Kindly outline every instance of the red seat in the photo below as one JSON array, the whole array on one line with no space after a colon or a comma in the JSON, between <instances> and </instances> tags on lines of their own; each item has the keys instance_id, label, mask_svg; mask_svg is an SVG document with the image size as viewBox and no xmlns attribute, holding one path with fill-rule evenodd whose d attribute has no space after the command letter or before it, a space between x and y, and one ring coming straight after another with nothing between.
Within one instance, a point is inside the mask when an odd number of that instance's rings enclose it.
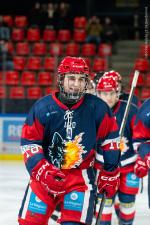
<instances>
[{"instance_id":1,"label":"red seat","mask_svg":"<svg viewBox=\"0 0 150 225\"><path fill-rule=\"evenodd\" d=\"M54 71L56 66L55 63L56 65L55 58L53 57L45 57L44 61L44 65L43 66L45 70Z\"/></svg>"},{"instance_id":2,"label":"red seat","mask_svg":"<svg viewBox=\"0 0 150 225\"><path fill-rule=\"evenodd\" d=\"M40 29L38 28L28 28L27 33L27 40L30 42L35 42L40 40Z\"/></svg>"},{"instance_id":3,"label":"red seat","mask_svg":"<svg viewBox=\"0 0 150 225\"><path fill-rule=\"evenodd\" d=\"M145 87L147 88L142 88L141 93L141 98L142 100L146 100L146 99L150 98L150 88L149 88Z\"/></svg>"},{"instance_id":4,"label":"red seat","mask_svg":"<svg viewBox=\"0 0 150 225\"><path fill-rule=\"evenodd\" d=\"M107 63L105 59L101 58L95 58L93 64L93 70L96 72L98 72L107 70Z\"/></svg>"},{"instance_id":5,"label":"red seat","mask_svg":"<svg viewBox=\"0 0 150 225\"><path fill-rule=\"evenodd\" d=\"M73 56L78 56L80 52L80 49L78 44L76 43L68 43L66 47L66 55Z\"/></svg>"},{"instance_id":6,"label":"red seat","mask_svg":"<svg viewBox=\"0 0 150 225\"><path fill-rule=\"evenodd\" d=\"M15 26L20 28L24 28L27 27L28 23L27 16L15 16L14 23Z\"/></svg>"},{"instance_id":7,"label":"red seat","mask_svg":"<svg viewBox=\"0 0 150 225\"><path fill-rule=\"evenodd\" d=\"M19 42L17 43L16 44L16 54L18 55L22 55L22 56L30 54L30 48L28 42Z\"/></svg>"},{"instance_id":8,"label":"red seat","mask_svg":"<svg viewBox=\"0 0 150 225\"><path fill-rule=\"evenodd\" d=\"M86 17L82 17L84 16L80 17L75 17L74 20L74 28L76 28L85 29L87 22L87 21Z\"/></svg>"},{"instance_id":9,"label":"red seat","mask_svg":"<svg viewBox=\"0 0 150 225\"><path fill-rule=\"evenodd\" d=\"M6 98L6 88L2 86L0 86L0 99L5 98Z\"/></svg>"},{"instance_id":10,"label":"red seat","mask_svg":"<svg viewBox=\"0 0 150 225\"><path fill-rule=\"evenodd\" d=\"M38 55L41 56L45 54L46 54L46 44L42 42L37 42L33 44L33 48L32 51L34 55Z\"/></svg>"},{"instance_id":11,"label":"red seat","mask_svg":"<svg viewBox=\"0 0 150 225\"><path fill-rule=\"evenodd\" d=\"M82 47L81 54L86 57L95 56L96 52L96 48L94 44L90 43L92 44L89 43L85 43L87 44L83 44Z\"/></svg>"},{"instance_id":12,"label":"red seat","mask_svg":"<svg viewBox=\"0 0 150 225\"><path fill-rule=\"evenodd\" d=\"M0 71L0 85L3 85L4 83L4 78L3 73L4 72Z\"/></svg>"},{"instance_id":13,"label":"red seat","mask_svg":"<svg viewBox=\"0 0 150 225\"><path fill-rule=\"evenodd\" d=\"M112 46L108 44L100 44L98 50L98 56L103 57L109 56L112 55Z\"/></svg>"},{"instance_id":14,"label":"red seat","mask_svg":"<svg viewBox=\"0 0 150 225\"><path fill-rule=\"evenodd\" d=\"M139 57L150 57L150 44L144 44L140 45L139 53Z\"/></svg>"},{"instance_id":15,"label":"red seat","mask_svg":"<svg viewBox=\"0 0 150 225\"><path fill-rule=\"evenodd\" d=\"M35 80L35 73L32 71L24 71L23 73L22 71L21 80L21 84L24 86L30 86L35 85L36 81Z\"/></svg>"},{"instance_id":16,"label":"red seat","mask_svg":"<svg viewBox=\"0 0 150 225\"><path fill-rule=\"evenodd\" d=\"M12 33L12 41L16 41L14 42L20 41L20 42L24 40L24 30L20 28L13 28Z\"/></svg>"},{"instance_id":17,"label":"red seat","mask_svg":"<svg viewBox=\"0 0 150 225\"><path fill-rule=\"evenodd\" d=\"M3 20L6 24L7 22L7 25L11 27L12 25L13 27L13 19L12 15L3 15Z\"/></svg>"},{"instance_id":18,"label":"red seat","mask_svg":"<svg viewBox=\"0 0 150 225\"><path fill-rule=\"evenodd\" d=\"M58 41L65 43L63 42L69 42L71 39L71 34L70 30L59 30L58 33Z\"/></svg>"},{"instance_id":19,"label":"red seat","mask_svg":"<svg viewBox=\"0 0 150 225\"><path fill-rule=\"evenodd\" d=\"M8 49L8 52L12 54L14 54L14 44L10 41L5 43L6 49Z\"/></svg>"},{"instance_id":20,"label":"red seat","mask_svg":"<svg viewBox=\"0 0 150 225\"><path fill-rule=\"evenodd\" d=\"M75 29L74 32L73 38L75 42L81 43L85 42L86 34L85 30L83 30Z\"/></svg>"},{"instance_id":21,"label":"red seat","mask_svg":"<svg viewBox=\"0 0 150 225\"><path fill-rule=\"evenodd\" d=\"M44 71L42 71L38 73L38 84L42 86L48 86L52 84L52 78L50 72Z\"/></svg>"},{"instance_id":22,"label":"red seat","mask_svg":"<svg viewBox=\"0 0 150 225\"><path fill-rule=\"evenodd\" d=\"M150 87L150 73L147 73L145 76L145 85L146 87Z\"/></svg>"},{"instance_id":23,"label":"red seat","mask_svg":"<svg viewBox=\"0 0 150 225\"><path fill-rule=\"evenodd\" d=\"M141 72L138 77L137 83L137 87L140 87L144 85L144 78L145 74L144 76ZM132 83L134 74L131 74L130 77L130 86Z\"/></svg>"},{"instance_id":24,"label":"red seat","mask_svg":"<svg viewBox=\"0 0 150 225\"><path fill-rule=\"evenodd\" d=\"M48 42L54 42L56 39L56 31L54 30L49 29L45 29L43 33L43 39L42 37L43 41Z\"/></svg>"},{"instance_id":25,"label":"red seat","mask_svg":"<svg viewBox=\"0 0 150 225\"><path fill-rule=\"evenodd\" d=\"M21 99L25 98L25 91L24 87L10 87L9 94L9 98L17 99Z\"/></svg>"},{"instance_id":26,"label":"red seat","mask_svg":"<svg viewBox=\"0 0 150 225\"><path fill-rule=\"evenodd\" d=\"M147 59L145 58L137 58L135 62L134 67L135 70L140 70L138 71L144 72L148 71L149 67L149 63Z\"/></svg>"},{"instance_id":27,"label":"red seat","mask_svg":"<svg viewBox=\"0 0 150 225\"><path fill-rule=\"evenodd\" d=\"M50 46L50 51L49 49L50 55L54 56L57 55L55 56L59 56L63 55L63 45L60 43L51 43Z\"/></svg>"},{"instance_id":28,"label":"red seat","mask_svg":"<svg viewBox=\"0 0 150 225\"><path fill-rule=\"evenodd\" d=\"M6 81L5 79L6 85L18 85L19 83L19 75L18 71L6 71Z\"/></svg>"},{"instance_id":29,"label":"red seat","mask_svg":"<svg viewBox=\"0 0 150 225\"><path fill-rule=\"evenodd\" d=\"M33 56L34 57L29 57L27 61L27 69L30 70L37 70L41 69L41 58L40 57L36 57L35 55L35 57Z\"/></svg>"},{"instance_id":30,"label":"red seat","mask_svg":"<svg viewBox=\"0 0 150 225\"><path fill-rule=\"evenodd\" d=\"M25 57L21 56L14 56L13 61L14 65L14 69L17 70L24 70L26 64L26 60Z\"/></svg>"},{"instance_id":31,"label":"red seat","mask_svg":"<svg viewBox=\"0 0 150 225\"><path fill-rule=\"evenodd\" d=\"M27 98L30 99L37 99L42 97L42 91L40 87L29 87L27 90Z\"/></svg>"}]
</instances>

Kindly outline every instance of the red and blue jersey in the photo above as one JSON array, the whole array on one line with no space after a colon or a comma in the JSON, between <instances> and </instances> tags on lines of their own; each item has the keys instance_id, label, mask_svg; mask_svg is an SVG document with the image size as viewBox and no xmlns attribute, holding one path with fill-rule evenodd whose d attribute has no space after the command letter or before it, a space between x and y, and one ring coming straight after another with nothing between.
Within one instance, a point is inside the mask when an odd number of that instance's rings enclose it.
<instances>
[{"instance_id":1,"label":"red and blue jersey","mask_svg":"<svg viewBox=\"0 0 150 225\"><path fill-rule=\"evenodd\" d=\"M127 167L129 170L129 171L133 169L133 166L136 160L137 156L133 148L132 138L133 132L133 128L134 122L136 118L137 111L137 107L135 105L131 104L131 107L128 115L124 132L124 135L121 142L121 156L119 164L120 167L122 172L127 171ZM123 118L127 103L126 101L120 100L119 100L112 110L116 118L119 129L120 128L122 123ZM103 158L101 153L101 163L103 163ZM118 143L118 148L119 146L119 140L120 142L119 138L117 141Z\"/></svg>"},{"instance_id":2,"label":"red and blue jersey","mask_svg":"<svg viewBox=\"0 0 150 225\"><path fill-rule=\"evenodd\" d=\"M23 126L21 141L21 149L24 156L25 163L28 171L31 175L33 169L41 159L46 158L51 163L63 169L83 168L87 168L94 164L95 151L98 157L100 151L103 151L104 163L105 170L113 170L118 167L119 151L115 141L118 136L118 129L116 121L112 113L107 104L97 97L87 93L80 101L70 108L69 108L57 99L56 93L43 97L34 104L29 113ZM97 169L100 162L97 156L96 161Z\"/></svg>"},{"instance_id":3,"label":"red and blue jersey","mask_svg":"<svg viewBox=\"0 0 150 225\"><path fill-rule=\"evenodd\" d=\"M150 98L146 100L140 108L138 112L134 127L134 136L133 134L134 147L135 151L139 151L138 152L143 159L149 152L150 154Z\"/></svg>"}]
</instances>

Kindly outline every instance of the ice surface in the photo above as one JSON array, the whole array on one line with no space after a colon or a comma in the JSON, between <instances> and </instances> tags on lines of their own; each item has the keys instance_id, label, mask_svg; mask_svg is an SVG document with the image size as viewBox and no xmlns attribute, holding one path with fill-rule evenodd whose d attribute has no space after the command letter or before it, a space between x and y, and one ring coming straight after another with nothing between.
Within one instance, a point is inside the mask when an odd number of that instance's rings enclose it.
<instances>
[{"instance_id":1,"label":"ice surface","mask_svg":"<svg viewBox=\"0 0 150 225\"><path fill-rule=\"evenodd\" d=\"M26 186L29 178L24 165L23 162L11 162L3 161L5 162L0 161L0 224L3 225L17 225L17 217L18 213L21 203ZM138 194L136 204L136 216L135 220L134 225L149 225L150 223L150 209L148 208L147 191L147 177L145 177L144 180L144 187L143 192L142 194ZM116 225L116 220L114 215L113 224L114 225ZM55 225L51 223L50 221L50 225Z\"/></svg>"}]
</instances>

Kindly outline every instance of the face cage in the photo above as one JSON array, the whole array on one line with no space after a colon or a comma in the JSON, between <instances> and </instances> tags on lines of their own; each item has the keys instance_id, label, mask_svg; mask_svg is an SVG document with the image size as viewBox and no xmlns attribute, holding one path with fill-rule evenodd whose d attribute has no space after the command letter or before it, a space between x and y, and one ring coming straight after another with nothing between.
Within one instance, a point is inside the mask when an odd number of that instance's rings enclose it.
<instances>
[{"instance_id":1,"label":"face cage","mask_svg":"<svg viewBox=\"0 0 150 225\"><path fill-rule=\"evenodd\" d=\"M85 94L88 87L88 76L86 73L85 82L86 82L85 87L83 91L84 92L73 93L69 93L65 92L63 84L64 79L64 75L60 74L58 74L58 84L60 91L60 95L64 97L63 98L67 101L65 102L69 104L74 104L78 102Z\"/></svg>"}]
</instances>

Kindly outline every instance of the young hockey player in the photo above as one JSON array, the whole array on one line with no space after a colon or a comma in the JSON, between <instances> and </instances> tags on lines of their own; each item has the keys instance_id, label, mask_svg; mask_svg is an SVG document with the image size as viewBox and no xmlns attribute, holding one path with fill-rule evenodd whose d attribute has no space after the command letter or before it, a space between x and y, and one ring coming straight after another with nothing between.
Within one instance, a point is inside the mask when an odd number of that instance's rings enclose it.
<instances>
[{"instance_id":1,"label":"young hockey player","mask_svg":"<svg viewBox=\"0 0 150 225\"><path fill-rule=\"evenodd\" d=\"M122 137L120 148L121 148L120 171L120 182L119 189L117 193L117 197L119 198L119 203L117 211L118 219L120 225L132 225L133 223L135 212L135 197L138 191L139 185L139 180L134 173L134 167L137 156L133 150L132 139L133 126L135 119L137 111L137 107L131 105L130 111L127 120L126 124L123 139ZM125 110L126 106L126 101L119 100L118 83L110 74L112 75L112 71L108 72L107 71L99 81L97 87L97 95L103 100L107 103L112 110L116 118L119 128L121 125ZM111 225L112 210L115 198L115 194L112 198L106 198L106 200L103 211L100 224L103 225ZM103 165L103 159L101 155L101 162ZM101 194L99 197L101 198Z\"/></svg>"},{"instance_id":2,"label":"young hockey player","mask_svg":"<svg viewBox=\"0 0 150 225\"><path fill-rule=\"evenodd\" d=\"M62 60L58 68L58 81L59 91L44 97L37 101L31 109L27 117L22 130L21 145L21 150L23 154L26 167L30 175L30 181L27 187L20 210L18 220L20 225L47 225L50 217L55 209L57 204L60 204L61 215L60 224L65 225L79 225L83 224L90 225L92 220L95 202L95 198L97 190L102 194L105 190L106 196L113 196L117 190L119 183L119 175L118 162L120 152L116 144L116 139L118 136L118 127L115 119L106 103L92 94L85 94L88 83L89 69L85 61L81 58L68 56ZM103 150L104 165L102 169L99 158ZM95 169L97 173L95 180Z\"/></svg>"},{"instance_id":3,"label":"young hockey player","mask_svg":"<svg viewBox=\"0 0 150 225\"><path fill-rule=\"evenodd\" d=\"M108 71L110 72L106 74L105 72L105 74L109 77L113 77L118 83L118 87L119 99L126 101L128 100L129 94L125 92L124 93L122 82L122 77L118 72L111 70L113 71ZM132 105L133 104L139 107L141 104L142 103L138 100L137 96L133 95L132 101Z\"/></svg>"},{"instance_id":4,"label":"young hockey player","mask_svg":"<svg viewBox=\"0 0 150 225\"><path fill-rule=\"evenodd\" d=\"M149 180L148 190L149 200L149 209L150 207L150 98L143 103L143 104L139 110L137 116L134 127L133 134L134 147L138 154L138 157L136 161L135 168L135 172L138 177L142 178L148 174L149 176L148 180Z\"/></svg>"}]
</instances>

